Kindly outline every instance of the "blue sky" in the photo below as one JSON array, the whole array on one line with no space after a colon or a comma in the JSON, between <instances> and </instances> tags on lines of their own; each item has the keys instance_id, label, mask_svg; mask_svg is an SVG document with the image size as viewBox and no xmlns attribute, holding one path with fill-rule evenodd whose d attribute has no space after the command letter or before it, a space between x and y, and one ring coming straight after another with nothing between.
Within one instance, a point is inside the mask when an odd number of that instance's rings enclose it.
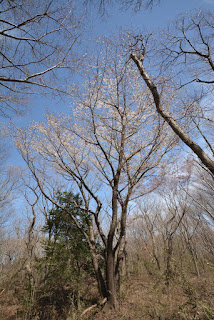
<instances>
[{"instance_id":1,"label":"blue sky","mask_svg":"<svg viewBox=\"0 0 214 320\"><path fill-rule=\"evenodd\" d=\"M122 26L125 27L131 27L139 29L144 28L150 30L154 30L163 26L165 26L173 20L180 14L196 8L204 8L212 10L214 7L214 0L162 0L160 5L155 6L152 10L141 10L140 12L136 13L128 11L120 11L117 6L117 11L112 6L112 10L109 10L109 17L105 19L97 19L97 23L95 28L97 32L97 34L108 33L113 30Z\"/></svg>"},{"instance_id":2,"label":"blue sky","mask_svg":"<svg viewBox=\"0 0 214 320\"><path fill-rule=\"evenodd\" d=\"M136 13L130 10L124 11L119 10L119 6L111 6L108 10L108 16L102 17L97 14L97 10L90 8L88 15L88 22L91 26L90 31L88 34L88 38L86 37L85 41L90 43L99 36L104 35L110 36L112 33L116 32L121 28L129 29L140 31L152 31L160 28L165 27L179 16L179 14L186 12L187 13L192 10L205 8L208 10L214 10L214 0L161 0L161 4L155 7L151 10L142 9L140 12ZM16 123L19 125L24 126L28 124L33 120L38 121L42 120L47 107L50 111L53 110L57 112L65 112L69 110L69 102L58 101L49 100L42 97L34 96L30 104L32 108L28 117L16 119Z\"/></svg>"},{"instance_id":3,"label":"blue sky","mask_svg":"<svg viewBox=\"0 0 214 320\"><path fill-rule=\"evenodd\" d=\"M151 31L166 27L168 24L177 18L179 14L186 12L187 13L192 10L205 8L208 10L213 11L214 7L214 0L162 0L160 5L153 8L153 10L143 10L137 14L130 11L122 11L115 7L109 8L109 15L105 17L98 16L96 10L91 11L88 17L89 19L89 23L92 27L90 29L90 39L86 37L86 43L99 36L104 35L110 36L113 32L117 32L120 28L131 29L142 31ZM67 102L60 101L48 100L41 96L34 96L32 100L29 104L31 108L29 115L23 118L14 118L15 123L19 126L25 126L29 125L31 121L41 121L45 118L43 116L48 108L49 111L62 112L69 112L70 105L68 100ZM23 165L23 163L15 148L12 148L11 156L8 162L13 165Z\"/></svg>"},{"instance_id":4,"label":"blue sky","mask_svg":"<svg viewBox=\"0 0 214 320\"><path fill-rule=\"evenodd\" d=\"M154 31L158 29L166 27L169 23L178 18L179 14L185 13L188 14L191 10L205 8L208 10L213 11L214 7L214 0L161 0L160 5L156 6L151 10L142 9L139 13L135 13L131 10L121 11L118 6L111 6L108 10L108 16L101 17L103 16L98 15L97 11L91 7L88 13L88 24L91 26L88 33L85 37L85 42L90 47L93 42L98 36L105 35L110 36L113 32L117 33L120 28L131 29L137 31ZM13 121L19 126L24 127L28 125L33 121L43 121L47 109L58 113L69 112L70 108L69 100L64 101L48 99L42 96L34 95L29 104L31 108L27 117L14 118ZM16 164L19 157L17 155L15 150L12 151L10 161L12 164ZM21 158L18 163L21 162ZM74 77L73 81L75 81Z\"/></svg>"},{"instance_id":5,"label":"blue sky","mask_svg":"<svg viewBox=\"0 0 214 320\"><path fill-rule=\"evenodd\" d=\"M105 18L95 18L95 14L93 11L91 14L92 21L95 21L95 32L97 35L106 34L110 34L121 27L127 28L147 30L149 31L166 26L175 19L181 14L185 12L187 13L192 10L205 8L208 10L214 10L214 0L161 0L161 4L156 6L151 10L147 10L143 9L137 13L131 12L131 10L125 11L121 11L117 5L117 8L113 7L108 12L109 16Z\"/></svg>"}]
</instances>

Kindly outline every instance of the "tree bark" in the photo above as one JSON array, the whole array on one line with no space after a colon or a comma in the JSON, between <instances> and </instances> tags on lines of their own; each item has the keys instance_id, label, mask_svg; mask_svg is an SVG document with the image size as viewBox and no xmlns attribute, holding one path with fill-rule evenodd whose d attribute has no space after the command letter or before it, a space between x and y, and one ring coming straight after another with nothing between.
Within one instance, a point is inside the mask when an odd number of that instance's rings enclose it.
<instances>
[{"instance_id":1,"label":"tree bark","mask_svg":"<svg viewBox=\"0 0 214 320\"><path fill-rule=\"evenodd\" d=\"M118 303L116 285L115 264L115 258L114 253L110 245L110 248L107 249L107 266L106 271L107 289L107 297L111 307L115 309L119 308L118 307Z\"/></svg>"},{"instance_id":2,"label":"tree bark","mask_svg":"<svg viewBox=\"0 0 214 320\"><path fill-rule=\"evenodd\" d=\"M117 309L118 305L117 294L116 282L115 257L115 251L113 247L114 237L117 224L117 213L118 209L117 198L117 194L119 178L119 174L116 174L115 178L114 179L114 185L112 195L112 219L110 228L107 241L106 260L106 271L107 291L107 295L108 301L111 307L115 309Z\"/></svg>"},{"instance_id":3,"label":"tree bark","mask_svg":"<svg viewBox=\"0 0 214 320\"><path fill-rule=\"evenodd\" d=\"M99 292L102 298L106 298L107 296L107 292L105 282L103 278L103 277L102 273L98 264L97 258L93 255L93 260L92 258L93 264L93 266L97 282Z\"/></svg>"}]
</instances>

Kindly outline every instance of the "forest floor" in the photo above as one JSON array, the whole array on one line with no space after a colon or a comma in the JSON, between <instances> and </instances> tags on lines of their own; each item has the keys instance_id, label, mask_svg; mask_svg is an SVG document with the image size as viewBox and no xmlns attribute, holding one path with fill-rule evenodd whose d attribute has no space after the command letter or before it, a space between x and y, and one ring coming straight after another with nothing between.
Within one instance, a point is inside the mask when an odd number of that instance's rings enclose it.
<instances>
[{"instance_id":1,"label":"forest floor","mask_svg":"<svg viewBox=\"0 0 214 320\"><path fill-rule=\"evenodd\" d=\"M114 312L104 307L102 310L96 311L84 319L97 320L149 320L153 319L162 320L197 320L209 320L214 319L214 274L211 275L205 278L204 277L198 278L194 276L188 278L180 277L180 279L174 279L167 287L162 279L154 279L154 277L146 274L140 276L131 276L122 283L120 295L120 308L118 312Z\"/></svg>"},{"instance_id":2,"label":"forest floor","mask_svg":"<svg viewBox=\"0 0 214 320\"><path fill-rule=\"evenodd\" d=\"M48 305L49 311L43 316L30 317L29 319L36 320L77 320L81 319L86 320L147 320L155 319L160 320L209 320L214 319L214 277L213 273L199 278L194 275L183 276L178 276L170 282L169 286L166 286L164 279L146 273L139 276L132 275L127 276L122 282L119 300L119 310L116 312L109 309L106 304L103 308L94 308L86 313L83 317L80 316L84 309L97 302L97 292L95 282L83 290L79 311L73 310L69 316L62 315L52 312L52 306ZM9 320L28 319L27 316L20 315L19 311L23 306L19 305L17 299L12 295L12 291L6 291L1 293L0 302L0 320Z\"/></svg>"}]
</instances>

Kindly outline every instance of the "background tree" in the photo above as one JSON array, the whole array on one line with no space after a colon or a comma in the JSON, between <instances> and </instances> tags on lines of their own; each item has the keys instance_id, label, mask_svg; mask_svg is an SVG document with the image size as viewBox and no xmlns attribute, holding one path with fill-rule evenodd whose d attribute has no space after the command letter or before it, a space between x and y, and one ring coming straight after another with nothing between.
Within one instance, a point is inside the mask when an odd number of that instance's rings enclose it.
<instances>
[{"instance_id":1,"label":"background tree","mask_svg":"<svg viewBox=\"0 0 214 320\"><path fill-rule=\"evenodd\" d=\"M212 174L206 170L197 163L193 162L194 168L191 178L192 189L192 193L188 192L188 196L194 201L196 206L198 206L199 210L201 211L201 215L206 218L211 225L213 225L214 217L213 213L214 211L213 195L214 191L214 183Z\"/></svg>"},{"instance_id":2,"label":"background tree","mask_svg":"<svg viewBox=\"0 0 214 320\"><path fill-rule=\"evenodd\" d=\"M13 207L14 201L17 197L18 189L20 189L22 184L21 180L22 174L22 170L16 167L12 166L7 166L7 162L9 158L9 153L8 140L4 136L4 135L0 133L0 149L1 147L0 156L0 228L4 228L6 222L9 223L10 219L14 212Z\"/></svg>"},{"instance_id":3,"label":"background tree","mask_svg":"<svg viewBox=\"0 0 214 320\"><path fill-rule=\"evenodd\" d=\"M174 283L178 278L186 277L189 269L194 276L201 277L202 274L210 274L206 265L213 264L213 255L212 248L213 238L212 223L203 212L198 204L192 198L191 193L193 193L191 180L189 174L183 170L181 176L171 174L159 188L155 191L160 196L148 196L145 202L139 202L135 209L135 213L130 219L127 240L128 263L131 273L141 274L145 268L149 275L155 277L162 278L167 286Z\"/></svg>"}]
</instances>

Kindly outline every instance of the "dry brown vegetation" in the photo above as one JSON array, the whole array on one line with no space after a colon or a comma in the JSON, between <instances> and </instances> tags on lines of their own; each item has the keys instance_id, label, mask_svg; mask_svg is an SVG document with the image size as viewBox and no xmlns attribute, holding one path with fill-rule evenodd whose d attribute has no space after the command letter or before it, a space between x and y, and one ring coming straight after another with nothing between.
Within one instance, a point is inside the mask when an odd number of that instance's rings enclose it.
<instances>
[{"instance_id":1,"label":"dry brown vegetation","mask_svg":"<svg viewBox=\"0 0 214 320\"><path fill-rule=\"evenodd\" d=\"M191 319L213 319L214 313L213 307L214 297L213 289L214 281L212 274L209 278L199 279L192 275L192 279L188 277L189 280L183 278L177 279L171 283L168 287L159 279L147 274L137 276L132 275L124 281L121 291L120 306L120 312L116 313L109 311L100 311L88 319L94 319L98 320L105 319L143 319L147 320L154 319L161 319L165 320L170 319L180 319L184 320Z\"/></svg>"},{"instance_id":2,"label":"dry brown vegetation","mask_svg":"<svg viewBox=\"0 0 214 320\"><path fill-rule=\"evenodd\" d=\"M29 271L29 261L20 263L20 258L11 256L7 263L1 263L2 274L8 277L1 276L0 290L0 302L1 306L0 319L9 320L27 319L38 320L76 320L80 319L97 320L131 320L139 319L148 320L152 319L163 320L209 320L214 319L214 284L213 229L202 217L191 216L192 212L189 208L177 230L171 244L172 248L170 259L168 259L169 251L167 246L166 225L169 231L169 220L175 227L175 220L179 218L170 212L165 217L159 212L157 216L154 205L148 219L148 211L141 207L141 214L129 220L126 257L122 266L119 292L118 297L120 308L116 311L110 308L108 304L100 305L101 299L97 286L96 280L88 262L88 267L84 265L80 271L81 275L77 276L77 271L62 268L60 272L64 278L57 273L57 259L54 266L50 264L50 260L43 260L37 251L37 258L31 259L31 267ZM187 220L190 226L188 230L189 243L185 237L184 230L187 235ZM191 233L196 222L197 232ZM22 245L21 257L26 249ZM7 246L3 255L7 256ZM194 207L195 214L198 208Z\"/></svg>"},{"instance_id":3,"label":"dry brown vegetation","mask_svg":"<svg viewBox=\"0 0 214 320\"><path fill-rule=\"evenodd\" d=\"M145 269L139 274L129 274L123 279L120 292L120 308L118 312L108 309L106 305L103 309L98 307L86 313L82 319L106 320L113 320L143 319L147 320L154 319L169 320L173 319L186 320L194 319L203 320L209 320L214 319L214 294L213 290L214 286L213 267L208 265L206 275L199 278L192 272L181 274L170 282L169 286L165 285L164 279L155 275L149 275ZM79 319L82 312L87 306L95 304L100 299L94 282L83 287L79 310L73 307L73 313L71 300L60 300L61 294L56 297L56 301L52 300L52 303L44 298L37 302L37 311L43 310L43 317L36 316L29 319ZM17 296L16 288L16 290L6 290L1 293L1 319L7 320L26 319L21 312L23 308Z\"/></svg>"}]
</instances>

